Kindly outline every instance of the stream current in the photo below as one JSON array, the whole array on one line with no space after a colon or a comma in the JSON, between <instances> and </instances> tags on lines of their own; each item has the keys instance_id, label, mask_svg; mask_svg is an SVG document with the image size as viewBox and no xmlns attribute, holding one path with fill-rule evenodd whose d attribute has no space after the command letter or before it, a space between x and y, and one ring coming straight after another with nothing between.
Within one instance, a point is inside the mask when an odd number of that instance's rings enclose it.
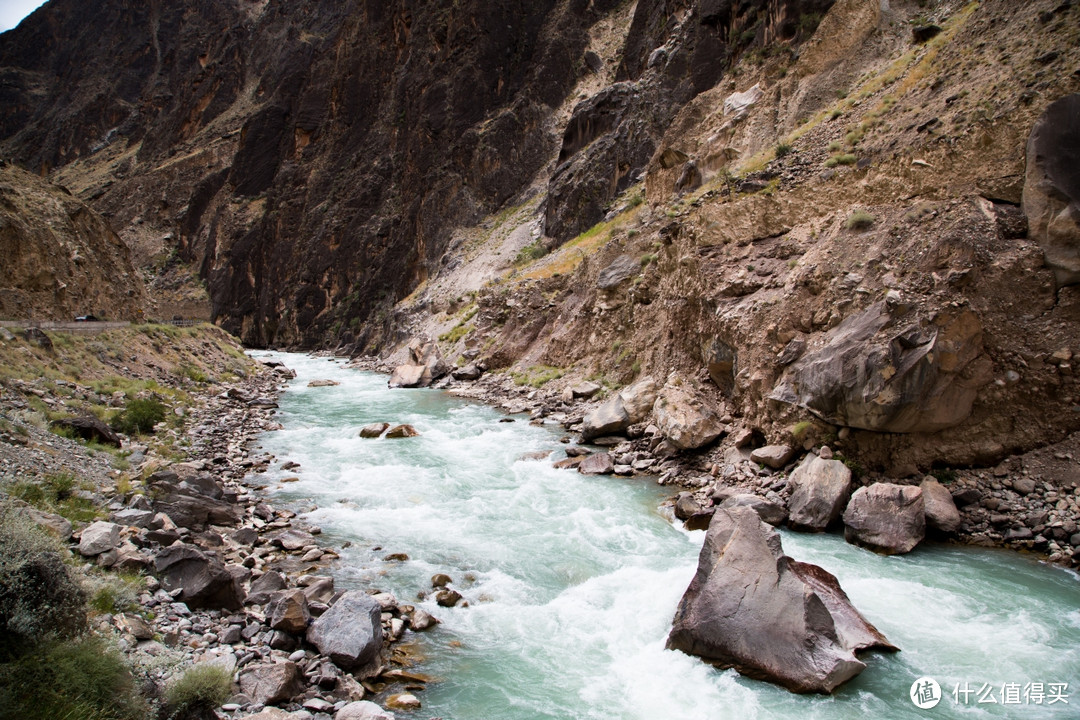
<instances>
[{"instance_id":1,"label":"stream current","mask_svg":"<svg viewBox=\"0 0 1080 720\"><path fill-rule=\"evenodd\" d=\"M693 574L705 531L684 532L657 508L670 491L645 478L588 477L522 456L542 450L561 458L560 428L535 427L522 417L508 424L497 410L435 390L387 390L386 376L349 369L340 361L295 354L255 353L257 358L280 360L299 374L279 400L281 430L264 434L260 445L279 459L262 479L275 503L303 512L306 520L323 528L322 542L342 552L334 573L339 589L377 587L435 614L442 624L414 637L425 660L414 669L438 679L419 694L424 709L396 716L450 720L703 720L773 718L1080 718L1080 580L1075 574L1008 551L928 544L905 556L884 557L845 543L838 534L810 535L781 531L785 553L834 573L856 607L902 651L864 656L868 669L830 696L797 695L663 648L674 611ZM447 609L416 598L437 572L449 574L469 606ZM359 428L377 421L413 424L421 436L407 439L360 439ZM918 709L909 695L913 682L932 677L940 686L940 701L933 709ZM336 387L306 387L314 379L336 379ZM407 553L408 562L385 562L389 553ZM300 463L300 469L279 469L288 459Z\"/></svg>"}]
</instances>

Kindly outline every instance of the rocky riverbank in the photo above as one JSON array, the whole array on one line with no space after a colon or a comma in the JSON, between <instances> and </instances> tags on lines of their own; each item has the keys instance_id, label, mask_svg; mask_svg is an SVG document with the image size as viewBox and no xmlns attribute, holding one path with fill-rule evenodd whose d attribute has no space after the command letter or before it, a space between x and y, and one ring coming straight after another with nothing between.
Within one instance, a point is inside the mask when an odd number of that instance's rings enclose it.
<instances>
[{"instance_id":1,"label":"rocky riverbank","mask_svg":"<svg viewBox=\"0 0 1080 720\"><path fill-rule=\"evenodd\" d=\"M91 626L126 655L143 696L157 706L169 686L193 665L216 664L235 679L235 694L217 710L218 717L385 718L393 715L365 698L372 697L389 707L419 707L415 694L428 679L407 670L414 662L413 651L401 640L436 623L430 615L375 589L341 592L330 573L338 553L319 542L320 529L298 521L294 512L267 504L258 477L275 459L250 449L259 434L277 427L273 417L277 394L292 372L280 365L247 362L226 381L187 385L183 402L169 402L173 420L158 423L152 435L128 438L116 435L100 420L101 433L111 433L121 448L63 436L51 431L35 409L73 409L83 402L106 407L113 398L96 390L93 382L12 378L0 384L2 501L18 506L65 543L81 564L81 580L91 597ZM167 396L168 387L156 385L154 396Z\"/></svg>"},{"instance_id":2,"label":"rocky riverbank","mask_svg":"<svg viewBox=\"0 0 1080 720\"><path fill-rule=\"evenodd\" d=\"M949 521L926 518L911 547L926 537L941 541L1006 548L1035 553L1054 563L1075 567L1080 561L1080 473L1075 458L1080 458L1080 440L1073 434L1055 445L1010 457L991 468L940 468L927 475L913 473L900 478L863 470L855 457L844 457L851 431L822 424L803 423L781 437L767 437L760 429L710 400L715 394L705 378L687 378L674 373L662 384L648 377L620 390L574 378L539 379L534 388L530 378L503 373L486 373L474 365L451 370L428 344L415 343L410 363L428 365L431 386L496 406L511 414L528 414L531 422L565 427L566 457L555 464L589 474L654 475L659 483L682 488L671 503L675 516L695 527L705 527L714 508L732 495L752 494L788 512L791 502L790 478L798 467L813 457L835 462L851 480L828 527L839 527L847 499L861 487L895 486L916 488L922 515L934 512L935 500L948 506ZM395 370L376 358L360 358L351 363L358 368L389 373ZM898 509L889 504L882 512L891 514Z\"/></svg>"}]
</instances>

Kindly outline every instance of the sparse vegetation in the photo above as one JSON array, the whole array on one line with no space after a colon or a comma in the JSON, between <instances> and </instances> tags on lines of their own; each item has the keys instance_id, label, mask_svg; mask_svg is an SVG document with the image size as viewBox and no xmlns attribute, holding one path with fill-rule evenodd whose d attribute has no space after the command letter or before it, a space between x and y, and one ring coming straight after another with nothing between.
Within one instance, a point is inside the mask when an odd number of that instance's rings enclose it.
<instances>
[{"instance_id":1,"label":"sparse vegetation","mask_svg":"<svg viewBox=\"0 0 1080 720\"><path fill-rule=\"evenodd\" d=\"M231 692L232 679L230 673L223 667L217 665L201 664L190 668L168 686L165 695L165 703L168 715L171 720L184 720L204 717L227 700Z\"/></svg>"},{"instance_id":2,"label":"sparse vegetation","mask_svg":"<svg viewBox=\"0 0 1080 720\"><path fill-rule=\"evenodd\" d=\"M536 365L521 371L514 371L510 373L513 380L517 385L527 385L536 388L541 387L552 380L562 377L563 373L563 369L545 365Z\"/></svg>"},{"instance_id":3,"label":"sparse vegetation","mask_svg":"<svg viewBox=\"0 0 1080 720\"><path fill-rule=\"evenodd\" d=\"M518 253L513 262L515 266L525 265L541 258L547 254L547 248L537 240L530 243L523 247Z\"/></svg>"},{"instance_id":4,"label":"sparse vegetation","mask_svg":"<svg viewBox=\"0 0 1080 720\"><path fill-rule=\"evenodd\" d=\"M113 420L113 428L128 435L152 433L156 424L164 421L166 416L166 409L161 400L156 397L134 398L128 401L123 411Z\"/></svg>"},{"instance_id":5,"label":"sparse vegetation","mask_svg":"<svg viewBox=\"0 0 1080 720\"><path fill-rule=\"evenodd\" d=\"M852 213L847 220L845 224L849 230L861 230L866 229L872 226L876 219L874 215L864 210L859 209Z\"/></svg>"},{"instance_id":6,"label":"sparse vegetation","mask_svg":"<svg viewBox=\"0 0 1080 720\"><path fill-rule=\"evenodd\" d=\"M788 143L784 142L777 143L775 150L775 155L777 158L781 158L791 153L793 149L792 145Z\"/></svg>"}]
</instances>

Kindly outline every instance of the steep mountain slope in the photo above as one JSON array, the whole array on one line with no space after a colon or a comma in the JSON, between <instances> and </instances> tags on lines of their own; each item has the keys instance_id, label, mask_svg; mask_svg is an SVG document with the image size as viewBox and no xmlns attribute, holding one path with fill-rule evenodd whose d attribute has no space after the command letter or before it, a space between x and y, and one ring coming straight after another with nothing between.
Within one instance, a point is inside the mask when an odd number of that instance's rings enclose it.
<instances>
[{"instance_id":1,"label":"steep mountain slope","mask_svg":"<svg viewBox=\"0 0 1080 720\"><path fill-rule=\"evenodd\" d=\"M216 320L252 345L330 346L345 352L387 354L415 335L438 337L449 358L478 358L491 367L556 366L570 378L595 376L613 385L676 371L735 424L801 443L836 442L871 465L905 476L937 464L982 464L1060 439L1080 426L1071 356L1079 350L1068 188L1043 188L1026 150L1033 126L1054 102L1080 89L1080 8L1070 1L1036 0L1021 7L1005 0L696 0L380 3L313 4L258 1L152 3L134 10L112 0L94 13L72 0L54 0L22 27L0 37L3 150L30 168L47 169L106 214L144 266L175 247L207 283ZM1071 104L1052 111L1051 145L1071 142ZM122 62L103 60L103 46Z\"/></svg>"},{"instance_id":2,"label":"steep mountain slope","mask_svg":"<svg viewBox=\"0 0 1080 720\"><path fill-rule=\"evenodd\" d=\"M0 275L0 317L7 319L70 320L79 315L98 314L102 319L131 320L141 318L148 305L142 279L131 263L129 249L98 214L68 191L4 161L0 161L0 255L3 271Z\"/></svg>"}]
</instances>

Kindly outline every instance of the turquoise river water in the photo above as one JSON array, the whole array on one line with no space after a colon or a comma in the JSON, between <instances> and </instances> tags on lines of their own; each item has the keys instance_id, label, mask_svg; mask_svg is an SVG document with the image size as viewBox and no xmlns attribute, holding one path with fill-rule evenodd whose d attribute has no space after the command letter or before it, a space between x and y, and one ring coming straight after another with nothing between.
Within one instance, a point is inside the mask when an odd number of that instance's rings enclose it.
<instances>
[{"instance_id":1,"label":"turquoise river water","mask_svg":"<svg viewBox=\"0 0 1080 720\"><path fill-rule=\"evenodd\" d=\"M419 695L424 709L406 717L452 720L692 720L776 718L1080 718L1080 579L1074 574L1010 552L938 545L925 546L904 557L883 557L847 544L837 535L782 534L786 553L834 572L856 607L903 651L892 655L869 654L865 672L831 696L797 695L663 648L675 607L693 575L704 532L685 532L657 509L669 490L643 478L588 477L521 456L542 449L561 457L558 429L531 426L524 417L505 424L496 410L433 390L387 390L385 376L347 369L341 362L295 354L255 353L281 360L299 373L279 401L282 430L266 433L259 442L279 460L263 478L275 503L304 511L307 520L324 528L323 542L339 547L350 541L335 572L338 587L379 587L438 616L442 624L418 638L427 661L415 669L439 679ZM470 604L449 610L415 598L435 573L448 573ZM360 439L358 428L375 421L413 424L422 435L404 440ZM918 709L908 695L913 683L926 676L939 683L941 700L933 709ZM337 379L338 387L307 388L309 380ZM408 563L384 563L385 554L407 552ZM301 463L299 470L279 470L286 459ZM285 476L299 476L299 482L279 483Z\"/></svg>"}]
</instances>

